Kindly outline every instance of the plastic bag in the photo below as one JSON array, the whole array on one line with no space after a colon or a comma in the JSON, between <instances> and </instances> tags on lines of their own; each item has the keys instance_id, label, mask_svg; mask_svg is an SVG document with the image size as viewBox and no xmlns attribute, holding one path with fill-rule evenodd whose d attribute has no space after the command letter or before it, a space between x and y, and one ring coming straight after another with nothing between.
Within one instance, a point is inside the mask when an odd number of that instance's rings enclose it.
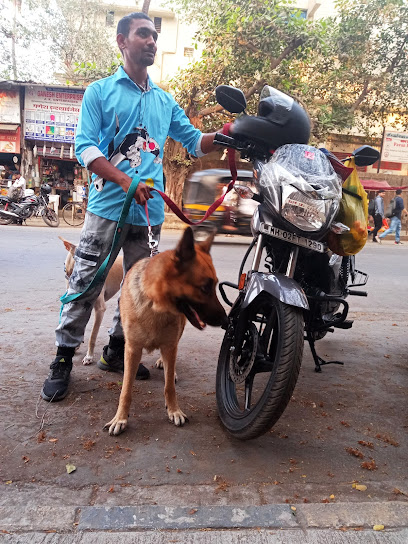
<instances>
[{"instance_id":1,"label":"plastic bag","mask_svg":"<svg viewBox=\"0 0 408 544\"><path fill-rule=\"evenodd\" d=\"M349 227L350 231L339 235L332 232L329 233L327 241L330 249L337 254L343 256L354 255L360 251L365 245L368 235L367 227L368 219L368 200L367 195L359 179L355 166L354 158L348 161L348 166L355 168L351 174L343 184L343 192L339 210L335 220L344 224Z\"/></svg>"}]
</instances>

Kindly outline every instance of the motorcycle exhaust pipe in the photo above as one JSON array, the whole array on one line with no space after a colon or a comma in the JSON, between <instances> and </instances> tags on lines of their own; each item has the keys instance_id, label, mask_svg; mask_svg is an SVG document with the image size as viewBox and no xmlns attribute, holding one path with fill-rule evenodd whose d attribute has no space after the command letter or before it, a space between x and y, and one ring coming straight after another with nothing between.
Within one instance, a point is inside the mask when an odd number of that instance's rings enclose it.
<instances>
[{"instance_id":1,"label":"motorcycle exhaust pipe","mask_svg":"<svg viewBox=\"0 0 408 544\"><path fill-rule=\"evenodd\" d=\"M7 218L13 217L14 218L20 219L20 216L17 214L16 213L3 210L0 210L0 216Z\"/></svg>"}]
</instances>

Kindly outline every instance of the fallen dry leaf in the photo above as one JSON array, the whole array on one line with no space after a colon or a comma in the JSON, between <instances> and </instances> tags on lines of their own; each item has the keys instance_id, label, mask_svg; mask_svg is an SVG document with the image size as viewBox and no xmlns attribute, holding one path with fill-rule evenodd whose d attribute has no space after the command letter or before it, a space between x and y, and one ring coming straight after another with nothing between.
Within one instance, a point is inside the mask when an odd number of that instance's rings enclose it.
<instances>
[{"instance_id":1,"label":"fallen dry leaf","mask_svg":"<svg viewBox=\"0 0 408 544\"><path fill-rule=\"evenodd\" d=\"M346 427L350 427L350 424L349 423L345 421L341 421L341 424Z\"/></svg>"},{"instance_id":2,"label":"fallen dry leaf","mask_svg":"<svg viewBox=\"0 0 408 544\"><path fill-rule=\"evenodd\" d=\"M380 524L373 526L373 530L377 531L381 531L385 529L384 525Z\"/></svg>"},{"instance_id":3,"label":"fallen dry leaf","mask_svg":"<svg viewBox=\"0 0 408 544\"><path fill-rule=\"evenodd\" d=\"M195 508L192 509L189 511L189 515L194 515L197 511L199 509L193 509Z\"/></svg>"},{"instance_id":4,"label":"fallen dry leaf","mask_svg":"<svg viewBox=\"0 0 408 544\"><path fill-rule=\"evenodd\" d=\"M72 464L67 464L66 467L67 473L69 474L75 471L76 471L76 467Z\"/></svg>"},{"instance_id":5,"label":"fallen dry leaf","mask_svg":"<svg viewBox=\"0 0 408 544\"><path fill-rule=\"evenodd\" d=\"M114 487L115 486L111 486L109 490L108 489L108 493L114 493L115 492Z\"/></svg>"},{"instance_id":6,"label":"fallen dry leaf","mask_svg":"<svg viewBox=\"0 0 408 544\"><path fill-rule=\"evenodd\" d=\"M353 484L352 487L360 491L365 491L367 490L367 486L366 486L362 484Z\"/></svg>"},{"instance_id":7,"label":"fallen dry leaf","mask_svg":"<svg viewBox=\"0 0 408 544\"><path fill-rule=\"evenodd\" d=\"M359 443L359 444L365 447L367 447L371 449L374 449L374 444L371 442L369 442L361 440L357 442Z\"/></svg>"},{"instance_id":8,"label":"fallen dry leaf","mask_svg":"<svg viewBox=\"0 0 408 544\"><path fill-rule=\"evenodd\" d=\"M49 442L54 443L58 441L58 438L53 438L49 439Z\"/></svg>"},{"instance_id":9,"label":"fallen dry leaf","mask_svg":"<svg viewBox=\"0 0 408 544\"><path fill-rule=\"evenodd\" d=\"M345 451L351 455L352 455L359 458L364 458L364 454L359 450L355 448L350 447L346 447L348 448L345 448Z\"/></svg>"},{"instance_id":10,"label":"fallen dry leaf","mask_svg":"<svg viewBox=\"0 0 408 544\"><path fill-rule=\"evenodd\" d=\"M22 456L22 461L23 459L24 463L28 463L30 460L31 459L27 456Z\"/></svg>"},{"instance_id":11,"label":"fallen dry leaf","mask_svg":"<svg viewBox=\"0 0 408 544\"><path fill-rule=\"evenodd\" d=\"M370 461L363 461L365 462L361 463L361 467L368 470L375 470L378 468L374 460L373 459Z\"/></svg>"}]
</instances>

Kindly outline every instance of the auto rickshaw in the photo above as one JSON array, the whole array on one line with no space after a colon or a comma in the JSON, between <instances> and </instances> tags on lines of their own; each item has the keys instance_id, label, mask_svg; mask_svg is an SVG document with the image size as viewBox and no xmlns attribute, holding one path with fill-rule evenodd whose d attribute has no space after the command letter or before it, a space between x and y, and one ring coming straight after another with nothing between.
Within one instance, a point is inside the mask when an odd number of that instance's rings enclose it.
<instances>
[{"instance_id":1,"label":"auto rickshaw","mask_svg":"<svg viewBox=\"0 0 408 544\"><path fill-rule=\"evenodd\" d=\"M193 173L185 183L183 194L183 213L193 221L200 221L208 209L226 190L228 184L231 180L231 172L226 169L208 169ZM258 203L253 200L240 198L233 189L226 196L221 206L206 220L198 226L193 227L196 239L204 238L211 232L215 230L221 234L228 234L251 235L250 224L253 213ZM249 186L253 191L257 192L253 184L253 175L251 170L238 170L237 184Z\"/></svg>"}]
</instances>

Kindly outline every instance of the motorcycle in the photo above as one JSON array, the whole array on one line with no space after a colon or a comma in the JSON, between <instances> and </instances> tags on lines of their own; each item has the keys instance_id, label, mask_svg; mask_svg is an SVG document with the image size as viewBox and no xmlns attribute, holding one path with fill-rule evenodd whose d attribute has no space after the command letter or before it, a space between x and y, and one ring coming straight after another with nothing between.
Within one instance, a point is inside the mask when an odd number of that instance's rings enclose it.
<instances>
[{"instance_id":1,"label":"motorcycle","mask_svg":"<svg viewBox=\"0 0 408 544\"><path fill-rule=\"evenodd\" d=\"M59 223L59 218L57 213L52 209L48 207L49 199L49 195L51 191L50 185L45 184L40 187L40 193L38 196L34 195L25 196L22 200L17 201L6 196L0 196L0 225L6 225L12 223L17 223L21 224L28 219L35 215L41 216L47 225L53 227L58 227Z\"/></svg>"},{"instance_id":2,"label":"motorcycle","mask_svg":"<svg viewBox=\"0 0 408 544\"><path fill-rule=\"evenodd\" d=\"M268 431L282 415L293 393L299 375L305 339L309 344L317 372L321 372L322 366L330 363L343 364L339 361L325 361L316 354L315 342L336 328L349 329L354 321L347 319L349 307L347 295L367 296L366 292L354 288L367 284L368 275L356 269L354 256L339 256L330 251L325 240L329 232L340 227L334 222L342 195L342 180L332 165L340 172L344 165L334 157L306 144L309 138L307 114L294 107L293 99L271 87L265 87L261 94L258 116L245 115L246 101L243 92L233 87L221 86L216 89L217 102L231 113L243 113L235 121L232 135L217 134L213 142L239 151L242 158L251 160L254 168L254 180L259 194L255 194L247 187L237 185L235 189L241 197L252 198L260 203L253 215L251 226L253 238L240 266L238 284L224 281L219 286L222 298L231 308L219 356L216 379L216 399L221 422L232 435L243 440L252 439ZM372 164L378 159L378 152L368 146L363 146L353 153L357 166ZM226 286L239 291L234 303L230 301L225 290ZM244 274L245 263L253 250L253 259L249 270Z\"/></svg>"}]
</instances>

